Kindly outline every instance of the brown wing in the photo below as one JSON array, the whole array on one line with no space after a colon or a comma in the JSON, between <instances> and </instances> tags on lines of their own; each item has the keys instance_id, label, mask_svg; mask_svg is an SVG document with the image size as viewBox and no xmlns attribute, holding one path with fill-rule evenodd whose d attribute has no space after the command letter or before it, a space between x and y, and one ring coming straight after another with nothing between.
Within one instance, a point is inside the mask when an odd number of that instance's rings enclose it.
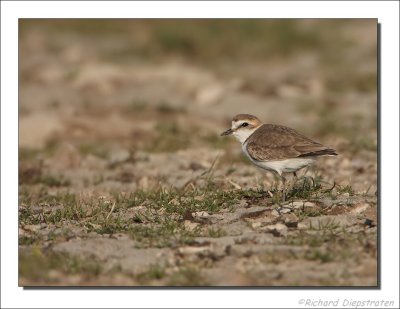
<instances>
[{"instance_id":1,"label":"brown wing","mask_svg":"<svg viewBox=\"0 0 400 309\"><path fill-rule=\"evenodd\" d=\"M247 150L249 154L254 160L261 161L280 160L290 158L326 155L336 155L335 150L326 147L304 136L295 130L284 126L268 124L264 124L251 135L247 142Z\"/></svg>"}]
</instances>

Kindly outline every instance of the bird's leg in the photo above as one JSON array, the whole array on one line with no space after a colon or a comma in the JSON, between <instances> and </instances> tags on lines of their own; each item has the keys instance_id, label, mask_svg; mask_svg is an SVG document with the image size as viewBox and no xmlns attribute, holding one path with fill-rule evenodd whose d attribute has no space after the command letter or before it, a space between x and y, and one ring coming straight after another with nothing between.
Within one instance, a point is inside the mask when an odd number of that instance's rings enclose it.
<instances>
[{"instance_id":1,"label":"bird's leg","mask_svg":"<svg viewBox=\"0 0 400 309\"><path fill-rule=\"evenodd\" d=\"M304 172L304 174L302 178L304 179L303 183L311 181L314 185L314 178L311 176L307 176L307 172L309 171L310 167L311 166L307 166Z\"/></svg>"},{"instance_id":2,"label":"bird's leg","mask_svg":"<svg viewBox=\"0 0 400 309\"><path fill-rule=\"evenodd\" d=\"M274 171L272 171L275 177L275 180L270 189L266 189L266 193L269 197L273 198L275 195L279 201L279 180L281 180L281 176L278 172ZM264 174L267 175L267 174L268 173Z\"/></svg>"},{"instance_id":3,"label":"bird's leg","mask_svg":"<svg viewBox=\"0 0 400 309\"><path fill-rule=\"evenodd\" d=\"M265 193L265 195L268 195L269 191L270 192L267 187L266 184L267 177L267 173L264 173L263 182L262 180L261 186L261 190L263 197Z\"/></svg>"},{"instance_id":4,"label":"bird's leg","mask_svg":"<svg viewBox=\"0 0 400 309\"><path fill-rule=\"evenodd\" d=\"M282 202L285 202L286 198L286 179L282 174L281 176L283 188L282 193Z\"/></svg>"},{"instance_id":5,"label":"bird's leg","mask_svg":"<svg viewBox=\"0 0 400 309\"><path fill-rule=\"evenodd\" d=\"M262 195L268 191L267 188L266 183L267 177L267 173L265 173L267 172L263 173L263 177L261 179L260 185L261 189L261 191L260 189Z\"/></svg>"},{"instance_id":6,"label":"bird's leg","mask_svg":"<svg viewBox=\"0 0 400 309\"><path fill-rule=\"evenodd\" d=\"M297 183L298 179L297 174L296 172L293 172L293 176L291 188L293 189L293 188Z\"/></svg>"}]
</instances>

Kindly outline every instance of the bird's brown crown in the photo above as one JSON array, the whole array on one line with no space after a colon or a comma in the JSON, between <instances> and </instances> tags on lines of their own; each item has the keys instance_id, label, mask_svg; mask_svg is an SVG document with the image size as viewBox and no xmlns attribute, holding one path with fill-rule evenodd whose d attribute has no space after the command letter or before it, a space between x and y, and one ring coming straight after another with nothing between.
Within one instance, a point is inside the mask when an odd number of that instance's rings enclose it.
<instances>
[{"instance_id":1,"label":"bird's brown crown","mask_svg":"<svg viewBox=\"0 0 400 309\"><path fill-rule=\"evenodd\" d=\"M257 117L249 114L240 114L236 115L233 119L233 121L248 120L260 120Z\"/></svg>"},{"instance_id":2,"label":"bird's brown crown","mask_svg":"<svg viewBox=\"0 0 400 309\"><path fill-rule=\"evenodd\" d=\"M232 122L238 122L245 121L249 122L252 126L256 127L262 124L261 120L255 116L248 114L237 114L232 120Z\"/></svg>"}]
</instances>

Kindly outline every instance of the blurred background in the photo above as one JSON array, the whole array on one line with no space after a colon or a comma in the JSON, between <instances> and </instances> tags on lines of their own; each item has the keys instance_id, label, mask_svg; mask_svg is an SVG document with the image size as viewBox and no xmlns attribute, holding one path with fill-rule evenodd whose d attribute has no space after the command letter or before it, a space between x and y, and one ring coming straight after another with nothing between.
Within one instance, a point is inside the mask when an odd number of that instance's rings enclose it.
<instances>
[{"instance_id":1,"label":"blurred background","mask_svg":"<svg viewBox=\"0 0 400 309\"><path fill-rule=\"evenodd\" d=\"M323 286L376 285L377 275L376 226L377 132L377 21L372 19L223 19L181 20L123 19L19 19L19 285L270 285ZM322 183L323 187L292 189L298 193L288 213L277 213L276 198L258 193L261 186L271 191L276 182L271 175L264 177L243 155L240 145L232 138L223 138L218 135L229 127L232 117L239 113L254 114L265 122L286 125L338 151L339 157L321 159L308 173Z\"/></svg>"},{"instance_id":2,"label":"blurred background","mask_svg":"<svg viewBox=\"0 0 400 309\"><path fill-rule=\"evenodd\" d=\"M219 164L241 161L240 148L233 139L219 137L219 133L230 125L230 119L237 113L252 113L266 122L287 125L338 150L342 154L333 167L336 181L355 181L356 187L374 186L376 178L377 112L377 62L376 19L228 19L224 20L83 19L21 19L19 46L19 133L20 163L32 160L40 160L50 179L60 177L72 187L83 188L94 182L102 190L108 191L109 186L127 185L127 189L134 189L144 176L161 179L171 175L170 167L160 161L144 168L153 173L139 173L130 165L108 171L107 167L132 162L153 153L180 153L196 159L187 164L210 164L218 152L223 156ZM26 171L20 165L20 183L33 183L41 179L31 167ZM166 180L170 184L176 184L176 179ZM179 165L171 170L181 170Z\"/></svg>"}]
</instances>

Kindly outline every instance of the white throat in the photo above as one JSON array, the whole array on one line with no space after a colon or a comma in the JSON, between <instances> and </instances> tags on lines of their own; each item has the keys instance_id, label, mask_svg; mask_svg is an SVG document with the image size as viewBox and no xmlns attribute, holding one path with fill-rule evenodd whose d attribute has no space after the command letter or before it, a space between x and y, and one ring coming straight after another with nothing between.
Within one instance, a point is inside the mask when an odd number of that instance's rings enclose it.
<instances>
[{"instance_id":1,"label":"white throat","mask_svg":"<svg viewBox=\"0 0 400 309\"><path fill-rule=\"evenodd\" d=\"M233 134L238 141L242 144L247 140L249 136L253 134L256 129L257 131L257 128L250 129L242 128L233 132Z\"/></svg>"}]
</instances>

